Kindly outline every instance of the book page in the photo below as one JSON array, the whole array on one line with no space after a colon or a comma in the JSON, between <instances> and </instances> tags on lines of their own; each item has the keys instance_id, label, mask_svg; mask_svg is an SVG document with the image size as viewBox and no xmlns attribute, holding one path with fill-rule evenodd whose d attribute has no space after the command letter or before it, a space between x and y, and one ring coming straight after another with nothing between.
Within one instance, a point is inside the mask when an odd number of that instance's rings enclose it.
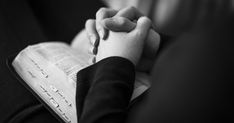
<instances>
[{"instance_id":1,"label":"book page","mask_svg":"<svg viewBox=\"0 0 234 123\"><path fill-rule=\"evenodd\" d=\"M69 80L70 85L71 83L76 89L76 76L77 72L86 67L92 64L88 61L91 57L82 52L71 49L67 44L61 43L54 43L49 42L51 43L42 43L38 45L32 46L31 45L30 50L34 50L36 56L40 56L48 62L49 62L58 68L65 73Z\"/></svg>"},{"instance_id":2,"label":"book page","mask_svg":"<svg viewBox=\"0 0 234 123\"><path fill-rule=\"evenodd\" d=\"M76 123L77 121L76 107L75 103L76 85L76 73L81 69L88 66L87 62L82 61L87 59L80 55L74 58L74 53L68 45L61 43L44 43L36 45L30 46L25 49L21 52L19 54L14 60L13 65L17 72L24 80L51 108L57 114L66 122Z\"/></svg>"},{"instance_id":3,"label":"book page","mask_svg":"<svg viewBox=\"0 0 234 123\"><path fill-rule=\"evenodd\" d=\"M90 56L83 52L73 49L68 45L64 43L58 42L47 42L29 46L19 53L15 59L13 65L16 71L21 77L52 109L55 112L66 122L76 123L77 119L75 99L77 82L76 77L77 72L86 67L92 64L89 62ZM136 80L133 94L131 100L132 100L141 94L149 88L147 76L138 72L136 75Z\"/></svg>"}]
</instances>

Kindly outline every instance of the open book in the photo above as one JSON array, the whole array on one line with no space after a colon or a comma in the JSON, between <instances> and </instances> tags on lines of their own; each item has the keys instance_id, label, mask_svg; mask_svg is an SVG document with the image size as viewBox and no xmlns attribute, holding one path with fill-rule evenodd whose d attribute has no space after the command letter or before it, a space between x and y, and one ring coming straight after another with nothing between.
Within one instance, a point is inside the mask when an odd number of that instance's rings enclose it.
<instances>
[{"instance_id":1,"label":"open book","mask_svg":"<svg viewBox=\"0 0 234 123\"><path fill-rule=\"evenodd\" d=\"M76 92L76 86L79 86L79 82L77 82L76 77L77 72L78 72L91 64L89 56L82 52L70 47L69 45L61 42L47 42L45 43L41 43L29 46L20 52L15 58L12 63L12 65L16 72L23 80L29 88L35 92L38 97L61 119L66 122L70 123L77 123L76 104L75 100ZM142 74L137 74L135 84L134 92L131 101L137 97L149 88L147 77Z\"/></svg>"}]
</instances>

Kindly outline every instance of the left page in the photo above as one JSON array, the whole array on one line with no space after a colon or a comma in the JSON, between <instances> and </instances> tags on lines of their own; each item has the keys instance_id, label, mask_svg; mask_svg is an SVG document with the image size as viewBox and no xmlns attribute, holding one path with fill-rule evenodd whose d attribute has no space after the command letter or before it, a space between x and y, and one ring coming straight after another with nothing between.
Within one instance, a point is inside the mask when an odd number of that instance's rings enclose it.
<instances>
[{"instance_id":1,"label":"left page","mask_svg":"<svg viewBox=\"0 0 234 123\"><path fill-rule=\"evenodd\" d=\"M51 108L57 114L66 122L76 123L77 121L76 107L75 103L76 85L76 73L80 70L90 65L87 61L89 58L86 56L82 56L82 53L78 53L70 48L70 46L66 44L57 42L50 42L46 43L42 43L30 46L20 52L14 60L13 65L16 71L20 76L30 87L32 89L40 96L43 101L47 103Z\"/></svg>"}]
</instances>

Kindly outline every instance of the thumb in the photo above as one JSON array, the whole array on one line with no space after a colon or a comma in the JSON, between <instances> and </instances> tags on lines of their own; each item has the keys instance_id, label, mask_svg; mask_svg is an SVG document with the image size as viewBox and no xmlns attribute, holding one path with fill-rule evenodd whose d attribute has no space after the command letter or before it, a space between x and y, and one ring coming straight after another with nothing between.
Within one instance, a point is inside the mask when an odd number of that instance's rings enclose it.
<instances>
[{"instance_id":1,"label":"thumb","mask_svg":"<svg viewBox=\"0 0 234 123\"><path fill-rule=\"evenodd\" d=\"M149 30L151 27L151 20L148 18L144 16L145 17L141 17L137 20L137 24L136 27L132 32L138 33L139 34L141 38L146 38L147 35Z\"/></svg>"},{"instance_id":2,"label":"thumb","mask_svg":"<svg viewBox=\"0 0 234 123\"><path fill-rule=\"evenodd\" d=\"M111 18L107 18L105 19L101 22L104 27L112 31L117 32L129 32L133 30L136 26L136 23L133 22L126 18L122 17L115 17Z\"/></svg>"}]
</instances>

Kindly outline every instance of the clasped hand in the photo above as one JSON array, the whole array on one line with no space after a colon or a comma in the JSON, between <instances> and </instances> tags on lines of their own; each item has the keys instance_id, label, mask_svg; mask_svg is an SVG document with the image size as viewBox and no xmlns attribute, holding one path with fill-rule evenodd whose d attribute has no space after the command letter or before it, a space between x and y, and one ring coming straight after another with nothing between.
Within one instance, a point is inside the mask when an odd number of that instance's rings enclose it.
<instances>
[{"instance_id":1,"label":"clasped hand","mask_svg":"<svg viewBox=\"0 0 234 123\"><path fill-rule=\"evenodd\" d=\"M140 13L136 8L132 7L128 7L118 11L113 9L106 8L102 8L97 11L96 15L96 19L90 19L86 21L85 28L85 32L90 42L90 48L87 49L93 54L96 62L108 57L114 56L118 56L130 60L136 67L136 71L141 72L148 73L151 71L160 42L160 37L158 33L154 31L153 27L151 23L150 19Z\"/></svg>"}]
</instances>

